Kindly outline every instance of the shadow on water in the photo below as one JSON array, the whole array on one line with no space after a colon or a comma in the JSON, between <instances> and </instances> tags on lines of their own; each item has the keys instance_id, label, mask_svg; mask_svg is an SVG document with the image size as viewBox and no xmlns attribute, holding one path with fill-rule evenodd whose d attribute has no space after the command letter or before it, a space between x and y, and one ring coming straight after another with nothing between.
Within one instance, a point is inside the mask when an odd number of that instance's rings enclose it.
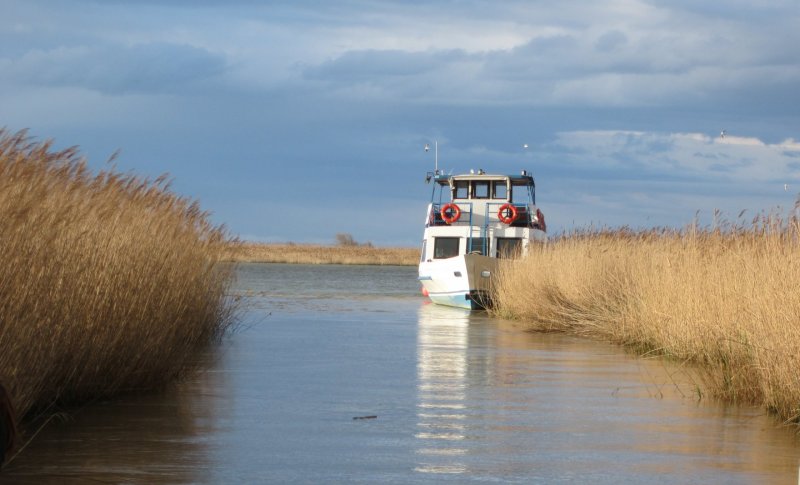
<instances>
[{"instance_id":1,"label":"shadow on water","mask_svg":"<svg viewBox=\"0 0 800 485\"><path fill-rule=\"evenodd\" d=\"M162 392L123 397L109 402L92 403L50 420L41 431L12 462L5 467L0 475L0 483L84 483L89 482L112 483L195 483L204 481L210 458L209 437L220 431L217 416L224 415L230 404L230 389L221 373L213 368L217 361L217 357L210 352L201 356L200 369L191 380L175 385Z\"/></svg>"}]
</instances>

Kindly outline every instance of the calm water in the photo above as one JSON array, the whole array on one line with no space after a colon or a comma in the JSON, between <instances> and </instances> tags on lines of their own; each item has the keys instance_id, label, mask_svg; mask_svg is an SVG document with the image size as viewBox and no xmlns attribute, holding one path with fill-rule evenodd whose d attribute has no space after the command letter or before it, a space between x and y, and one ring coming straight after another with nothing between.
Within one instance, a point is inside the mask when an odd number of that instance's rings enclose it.
<instances>
[{"instance_id":1,"label":"calm water","mask_svg":"<svg viewBox=\"0 0 800 485\"><path fill-rule=\"evenodd\" d=\"M501 320L427 304L418 295L415 268L249 265L241 267L237 291L249 305L241 328L216 350L203 357L203 372L162 394L88 406L63 419L53 419L0 477L1 483L280 483L585 482L688 483L797 483L800 444L791 431L779 428L758 410L696 401L687 373L661 361L631 357L613 346L564 336L528 334Z\"/></svg>"}]
</instances>

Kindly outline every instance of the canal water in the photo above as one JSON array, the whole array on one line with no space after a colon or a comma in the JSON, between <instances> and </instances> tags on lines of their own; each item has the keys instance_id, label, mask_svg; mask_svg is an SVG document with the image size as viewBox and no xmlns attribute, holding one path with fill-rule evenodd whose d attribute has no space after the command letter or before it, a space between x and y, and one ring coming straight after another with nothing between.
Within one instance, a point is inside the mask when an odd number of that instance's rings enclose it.
<instances>
[{"instance_id":1,"label":"canal water","mask_svg":"<svg viewBox=\"0 0 800 485\"><path fill-rule=\"evenodd\" d=\"M800 445L793 431L783 428L759 409L726 405L698 398L696 385L685 369L658 359L637 358L612 345L560 335L526 333L511 323L475 313L429 305L420 297L414 268L396 267L271 265L241 265L235 291L246 305L240 327L218 348L201 357L201 371L163 393L94 404L50 420L19 456L0 474L0 483L558 483L797 483Z\"/></svg>"}]
</instances>

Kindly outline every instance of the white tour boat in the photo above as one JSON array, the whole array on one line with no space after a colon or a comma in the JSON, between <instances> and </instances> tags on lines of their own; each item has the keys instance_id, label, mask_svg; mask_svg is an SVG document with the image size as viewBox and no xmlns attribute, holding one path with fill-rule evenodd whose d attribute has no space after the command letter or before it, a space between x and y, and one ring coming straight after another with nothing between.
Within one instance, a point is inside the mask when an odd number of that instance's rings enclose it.
<instances>
[{"instance_id":1,"label":"white tour boat","mask_svg":"<svg viewBox=\"0 0 800 485\"><path fill-rule=\"evenodd\" d=\"M525 170L519 175L489 175L482 170L464 175L443 175L438 170L427 177L434 182L431 202L428 206L418 276L425 294L435 303L469 309L484 308L490 304L489 285L500 259L517 257L526 254L532 244L543 243L547 240L544 216L535 204L535 181Z\"/></svg>"}]
</instances>

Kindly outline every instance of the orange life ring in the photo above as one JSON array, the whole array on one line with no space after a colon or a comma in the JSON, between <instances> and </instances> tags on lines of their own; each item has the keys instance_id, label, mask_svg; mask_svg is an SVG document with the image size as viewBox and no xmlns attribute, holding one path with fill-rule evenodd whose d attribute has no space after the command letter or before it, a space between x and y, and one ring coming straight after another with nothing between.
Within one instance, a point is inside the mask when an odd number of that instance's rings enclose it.
<instances>
[{"instance_id":1,"label":"orange life ring","mask_svg":"<svg viewBox=\"0 0 800 485\"><path fill-rule=\"evenodd\" d=\"M451 224L455 222L460 218L461 212L459 206L453 203L449 203L441 207L440 214L444 222L448 224ZM448 214L452 210L452 215Z\"/></svg>"},{"instance_id":2,"label":"orange life ring","mask_svg":"<svg viewBox=\"0 0 800 485\"><path fill-rule=\"evenodd\" d=\"M541 230L546 232L546 225L544 216L542 212L537 208L537 212L536 215L538 223L539 226Z\"/></svg>"},{"instance_id":3,"label":"orange life ring","mask_svg":"<svg viewBox=\"0 0 800 485\"><path fill-rule=\"evenodd\" d=\"M506 224L511 224L517 219L519 214L517 209L514 205L510 203L506 203L500 207L498 213L498 217L500 221ZM509 216L505 215L506 211L509 211Z\"/></svg>"}]
</instances>

